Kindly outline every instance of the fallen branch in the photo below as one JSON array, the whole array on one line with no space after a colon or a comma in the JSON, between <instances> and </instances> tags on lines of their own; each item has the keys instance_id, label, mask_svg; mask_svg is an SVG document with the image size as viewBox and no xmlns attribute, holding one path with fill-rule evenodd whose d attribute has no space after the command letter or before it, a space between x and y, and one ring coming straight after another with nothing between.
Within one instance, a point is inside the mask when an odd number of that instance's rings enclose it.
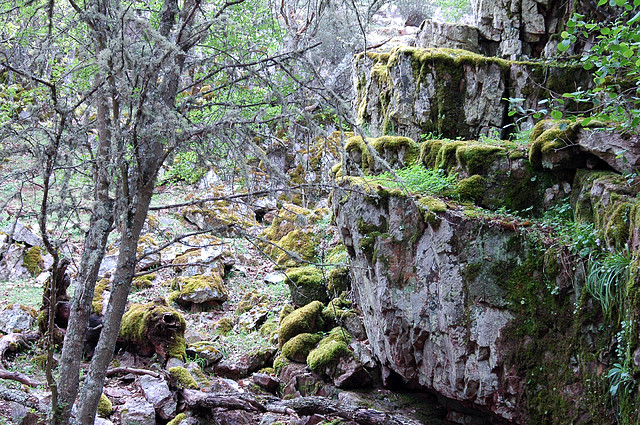
<instances>
[{"instance_id":1,"label":"fallen branch","mask_svg":"<svg viewBox=\"0 0 640 425\"><path fill-rule=\"evenodd\" d=\"M4 368L6 368L5 359L5 355L9 352L15 352L22 348L26 347L28 343L38 340L40 336L38 332L24 332L22 333L11 333L4 336L0 339L0 364Z\"/></svg>"},{"instance_id":2,"label":"fallen branch","mask_svg":"<svg viewBox=\"0 0 640 425\"><path fill-rule=\"evenodd\" d=\"M143 369L139 369L123 367L118 367L107 370L106 377L110 377L117 374L124 373L131 373L137 375L150 375L156 378L162 377L159 373L149 370Z\"/></svg>"},{"instance_id":3,"label":"fallen branch","mask_svg":"<svg viewBox=\"0 0 640 425\"><path fill-rule=\"evenodd\" d=\"M295 416L310 416L314 414L337 417L356 422L361 425L419 425L419 422L400 414L359 407L343 403L324 397L299 397L288 400L280 400L263 403L253 396L243 393L207 393L200 391L186 389L182 391L182 396L187 406L191 408L224 408L234 410L244 410L258 412L268 412L284 414Z\"/></svg>"},{"instance_id":4,"label":"fallen branch","mask_svg":"<svg viewBox=\"0 0 640 425\"><path fill-rule=\"evenodd\" d=\"M419 422L401 415L372 409L359 407L343 403L324 397L298 397L290 400L283 400L267 405L267 410L275 412L282 411L282 408L293 410L300 416L310 416L315 414L331 416L335 416L364 425L418 425Z\"/></svg>"},{"instance_id":5,"label":"fallen branch","mask_svg":"<svg viewBox=\"0 0 640 425\"><path fill-rule=\"evenodd\" d=\"M191 408L195 407L202 408L217 408L221 407L233 410L240 410L260 412L265 412L266 408L251 395L242 393L205 393L201 391L184 389L182 392L182 396L186 404Z\"/></svg>"},{"instance_id":6,"label":"fallen branch","mask_svg":"<svg viewBox=\"0 0 640 425\"><path fill-rule=\"evenodd\" d=\"M34 387L45 385L44 383L33 380L26 375L22 373L18 372L14 372L8 371L4 369L0 369L0 379L4 379L13 380L29 386Z\"/></svg>"}]
</instances>

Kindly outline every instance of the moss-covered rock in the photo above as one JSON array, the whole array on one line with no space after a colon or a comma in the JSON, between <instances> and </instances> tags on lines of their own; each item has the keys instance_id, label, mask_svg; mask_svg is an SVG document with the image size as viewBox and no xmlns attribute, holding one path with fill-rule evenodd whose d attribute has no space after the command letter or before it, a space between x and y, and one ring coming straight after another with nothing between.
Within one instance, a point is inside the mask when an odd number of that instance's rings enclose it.
<instances>
[{"instance_id":1,"label":"moss-covered rock","mask_svg":"<svg viewBox=\"0 0 640 425\"><path fill-rule=\"evenodd\" d=\"M329 279L327 286L327 290L329 294L334 296L340 294L345 291L349 290L351 287L351 278L348 267L337 267L330 270L328 274Z\"/></svg>"},{"instance_id":2,"label":"moss-covered rock","mask_svg":"<svg viewBox=\"0 0 640 425\"><path fill-rule=\"evenodd\" d=\"M177 415L171 420L166 424L168 425L178 425L187 418L186 414L184 413L180 413Z\"/></svg>"},{"instance_id":3,"label":"moss-covered rock","mask_svg":"<svg viewBox=\"0 0 640 425\"><path fill-rule=\"evenodd\" d=\"M196 360L200 360L205 362L205 366L209 366L219 361L223 358L223 354L215 343L211 341L200 341L189 344L186 350L187 355L191 358Z\"/></svg>"},{"instance_id":4,"label":"moss-covered rock","mask_svg":"<svg viewBox=\"0 0 640 425\"><path fill-rule=\"evenodd\" d=\"M97 412L98 416L102 417L103 418L107 418L111 415L113 411L113 407L112 403L107 396L103 393L100 398L98 405Z\"/></svg>"},{"instance_id":5,"label":"moss-covered rock","mask_svg":"<svg viewBox=\"0 0 640 425\"><path fill-rule=\"evenodd\" d=\"M144 289L149 288L153 285L153 281L157 278L157 274L155 273L151 273L140 276L134 278L132 284L134 288L139 289Z\"/></svg>"},{"instance_id":6,"label":"moss-covered rock","mask_svg":"<svg viewBox=\"0 0 640 425\"><path fill-rule=\"evenodd\" d=\"M23 265L33 277L34 277L41 273L43 265L42 248L39 246L33 246L26 251L23 258Z\"/></svg>"},{"instance_id":7,"label":"moss-covered rock","mask_svg":"<svg viewBox=\"0 0 640 425\"><path fill-rule=\"evenodd\" d=\"M302 267L292 268L286 270L287 281L294 304L301 306L317 300L323 302L329 301L324 277L322 271L313 266Z\"/></svg>"},{"instance_id":8,"label":"moss-covered rock","mask_svg":"<svg viewBox=\"0 0 640 425\"><path fill-rule=\"evenodd\" d=\"M201 275L183 278L184 277L177 277L174 284L181 293L175 300L179 304L189 306L197 305L204 309L217 306L228 299L228 293L219 274L215 274L208 275Z\"/></svg>"},{"instance_id":9,"label":"moss-covered rock","mask_svg":"<svg viewBox=\"0 0 640 425\"><path fill-rule=\"evenodd\" d=\"M348 343L350 338L346 332L340 328L334 328L329 334L319 342L318 347L312 350L307 357L307 363L310 369L317 372L325 372L334 368L342 356L353 356L352 352L348 349Z\"/></svg>"},{"instance_id":10,"label":"moss-covered rock","mask_svg":"<svg viewBox=\"0 0 640 425\"><path fill-rule=\"evenodd\" d=\"M299 334L287 341L282 347L281 354L290 360L301 363L305 363L310 352L318 343L322 338L322 336L318 334L302 333L304 334Z\"/></svg>"},{"instance_id":11,"label":"moss-covered rock","mask_svg":"<svg viewBox=\"0 0 640 425\"><path fill-rule=\"evenodd\" d=\"M186 322L183 316L177 311L165 305L152 303L150 304L133 304L123 316L119 336L119 340L129 348L144 355L151 355L155 352L165 358L174 357L182 360L186 359L186 342L184 336Z\"/></svg>"},{"instance_id":12,"label":"moss-covered rock","mask_svg":"<svg viewBox=\"0 0 640 425\"><path fill-rule=\"evenodd\" d=\"M191 374L187 369L183 367L177 366L178 367L173 367L168 370L172 384L178 388L183 389L200 389L199 385Z\"/></svg>"},{"instance_id":13,"label":"moss-covered rock","mask_svg":"<svg viewBox=\"0 0 640 425\"><path fill-rule=\"evenodd\" d=\"M233 329L233 322L232 318L224 317L220 319L214 324L214 330L221 335L228 335Z\"/></svg>"},{"instance_id":14,"label":"moss-covered rock","mask_svg":"<svg viewBox=\"0 0 640 425\"><path fill-rule=\"evenodd\" d=\"M244 294L240 301L238 303L235 310L235 314L239 316L240 315L249 311L254 307L267 302L268 298L265 294L260 294L254 290Z\"/></svg>"},{"instance_id":15,"label":"moss-covered rock","mask_svg":"<svg viewBox=\"0 0 640 425\"><path fill-rule=\"evenodd\" d=\"M279 332L279 343L280 349L289 340L295 336L302 333L312 333L320 327L321 315L324 305L319 301L313 301L305 306L293 311L285 317L281 322Z\"/></svg>"},{"instance_id":16,"label":"moss-covered rock","mask_svg":"<svg viewBox=\"0 0 640 425\"><path fill-rule=\"evenodd\" d=\"M109 293L110 283L109 279L101 279L96 285L94 291L94 296L92 302L92 313L102 314L105 304L105 292Z\"/></svg>"}]
</instances>

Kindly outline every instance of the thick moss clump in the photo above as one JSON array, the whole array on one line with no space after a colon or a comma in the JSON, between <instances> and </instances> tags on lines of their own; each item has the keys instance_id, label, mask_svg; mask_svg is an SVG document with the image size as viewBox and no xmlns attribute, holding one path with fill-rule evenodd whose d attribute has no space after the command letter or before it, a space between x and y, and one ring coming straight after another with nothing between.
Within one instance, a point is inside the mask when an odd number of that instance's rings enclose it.
<instances>
[{"instance_id":1,"label":"thick moss clump","mask_svg":"<svg viewBox=\"0 0 640 425\"><path fill-rule=\"evenodd\" d=\"M112 413L113 411L113 407L112 403L107 397L104 393L102 393L100 398L98 406L97 411L98 416L105 418L109 417Z\"/></svg>"},{"instance_id":2,"label":"thick moss clump","mask_svg":"<svg viewBox=\"0 0 640 425\"><path fill-rule=\"evenodd\" d=\"M251 310L252 308L268 301L268 297L266 295L257 293L256 291L251 291L244 294L242 298L239 302L234 313L238 316L242 314Z\"/></svg>"},{"instance_id":3,"label":"thick moss clump","mask_svg":"<svg viewBox=\"0 0 640 425\"><path fill-rule=\"evenodd\" d=\"M198 275L184 278L180 277L175 280L173 286L180 291L180 296L176 299L176 303L188 306L195 304L205 307L216 306L224 302L228 299L228 293L220 275L215 273L207 275Z\"/></svg>"},{"instance_id":4,"label":"thick moss clump","mask_svg":"<svg viewBox=\"0 0 640 425\"><path fill-rule=\"evenodd\" d=\"M478 143L469 143L456 149L456 159L466 170L470 175L477 174L487 174L490 170L491 164L495 162L498 157L506 157L506 151L503 147L486 145Z\"/></svg>"},{"instance_id":5,"label":"thick moss clump","mask_svg":"<svg viewBox=\"0 0 640 425\"><path fill-rule=\"evenodd\" d=\"M318 334L303 333L295 336L285 343L282 348L282 355L292 361L302 363L306 362L307 357L311 351L322 338L322 336Z\"/></svg>"},{"instance_id":6,"label":"thick moss clump","mask_svg":"<svg viewBox=\"0 0 640 425\"><path fill-rule=\"evenodd\" d=\"M186 342L184 336L186 322L183 316L177 311L165 305L155 304L133 304L123 316L119 335L119 339L130 345L137 346L142 353L151 353L156 352L164 357L174 357L182 360L186 360Z\"/></svg>"},{"instance_id":7,"label":"thick moss clump","mask_svg":"<svg viewBox=\"0 0 640 425\"><path fill-rule=\"evenodd\" d=\"M329 270L329 279L327 287L328 292L334 296L350 289L351 283L351 279L348 267L336 267L336 268Z\"/></svg>"},{"instance_id":8,"label":"thick moss clump","mask_svg":"<svg viewBox=\"0 0 640 425\"><path fill-rule=\"evenodd\" d=\"M177 415L172 419L172 420L167 423L167 425L178 425L187 418L186 414L185 413L181 413Z\"/></svg>"},{"instance_id":9,"label":"thick moss clump","mask_svg":"<svg viewBox=\"0 0 640 425\"><path fill-rule=\"evenodd\" d=\"M328 297L323 275L320 270L312 266L289 268L286 272L288 284L293 302L297 305L305 305L313 301L319 301L324 302L328 301Z\"/></svg>"},{"instance_id":10,"label":"thick moss clump","mask_svg":"<svg viewBox=\"0 0 640 425\"><path fill-rule=\"evenodd\" d=\"M149 288L153 285L152 281L156 279L157 275L156 273L149 273L151 274L147 274L134 278L132 284L134 288L139 289L144 289Z\"/></svg>"},{"instance_id":11,"label":"thick moss clump","mask_svg":"<svg viewBox=\"0 0 640 425\"><path fill-rule=\"evenodd\" d=\"M458 181L457 188L459 194L461 199L466 200L470 200L476 202L482 199L485 192L485 179L481 176L476 174L471 176L468 178Z\"/></svg>"},{"instance_id":12,"label":"thick moss clump","mask_svg":"<svg viewBox=\"0 0 640 425\"><path fill-rule=\"evenodd\" d=\"M43 259L42 258L42 248L38 246L33 246L26 251L23 258L23 265L33 277L34 277L40 274L42 270Z\"/></svg>"},{"instance_id":13,"label":"thick moss clump","mask_svg":"<svg viewBox=\"0 0 640 425\"><path fill-rule=\"evenodd\" d=\"M168 370L172 383L177 387L181 389L198 389L200 388L198 384L191 374L186 368L177 366L179 367L173 367Z\"/></svg>"},{"instance_id":14,"label":"thick moss clump","mask_svg":"<svg viewBox=\"0 0 640 425\"><path fill-rule=\"evenodd\" d=\"M233 321L229 318L224 317L220 319L214 324L214 328L217 333L221 335L228 335L233 329Z\"/></svg>"},{"instance_id":15,"label":"thick moss clump","mask_svg":"<svg viewBox=\"0 0 640 425\"><path fill-rule=\"evenodd\" d=\"M110 282L109 279L102 279L95 287L94 292L94 296L92 302L92 313L101 314L103 309L104 299L104 293L109 287Z\"/></svg>"},{"instance_id":16,"label":"thick moss clump","mask_svg":"<svg viewBox=\"0 0 640 425\"><path fill-rule=\"evenodd\" d=\"M295 336L302 333L313 333L317 328L321 328L320 324L322 311L324 306L320 301L313 301L305 306L293 311L284 318L281 322L279 333L279 343L280 349L289 340Z\"/></svg>"},{"instance_id":17,"label":"thick moss clump","mask_svg":"<svg viewBox=\"0 0 640 425\"><path fill-rule=\"evenodd\" d=\"M319 342L318 347L311 351L307 358L307 363L310 369L317 372L322 372L333 369L341 357L353 355L348 348L350 337L344 329L340 328L334 328L329 334Z\"/></svg>"}]
</instances>

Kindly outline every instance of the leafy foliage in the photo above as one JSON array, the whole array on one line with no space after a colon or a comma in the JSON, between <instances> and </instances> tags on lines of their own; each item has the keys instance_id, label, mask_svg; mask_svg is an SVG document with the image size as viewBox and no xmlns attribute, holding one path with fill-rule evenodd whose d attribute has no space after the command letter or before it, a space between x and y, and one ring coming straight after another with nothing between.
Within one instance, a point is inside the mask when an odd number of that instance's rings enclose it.
<instances>
[{"instance_id":1,"label":"leafy foliage","mask_svg":"<svg viewBox=\"0 0 640 425\"><path fill-rule=\"evenodd\" d=\"M610 319L614 309L622 307L625 288L624 285L628 278L631 261L630 256L619 253L609 253L601 259L592 258L589 263L590 265L584 288L600 303L605 317Z\"/></svg>"},{"instance_id":2,"label":"leafy foliage","mask_svg":"<svg viewBox=\"0 0 640 425\"><path fill-rule=\"evenodd\" d=\"M563 97L583 102L592 102L596 109L593 113L599 114L599 119L617 121L624 129L635 130L640 123L640 52L640 0L599 0L598 6L608 5L617 9L617 18L612 22L600 23L586 21L584 15L575 13L566 24L567 28L561 34L562 40L557 48L563 53L579 41L594 39L596 43L582 56L581 61L585 69L593 70L596 87L591 90L580 89L572 93L564 93ZM562 113L556 109L554 119L562 118ZM583 123L586 124L593 118L587 117Z\"/></svg>"},{"instance_id":3,"label":"leafy foliage","mask_svg":"<svg viewBox=\"0 0 640 425\"><path fill-rule=\"evenodd\" d=\"M455 174L448 174L443 170L428 169L418 163L414 165L397 170L395 173L396 179L388 171L371 179L375 182L382 184L387 187L394 188L405 188L413 194L424 194L444 196L457 196L456 189L457 178Z\"/></svg>"}]
</instances>

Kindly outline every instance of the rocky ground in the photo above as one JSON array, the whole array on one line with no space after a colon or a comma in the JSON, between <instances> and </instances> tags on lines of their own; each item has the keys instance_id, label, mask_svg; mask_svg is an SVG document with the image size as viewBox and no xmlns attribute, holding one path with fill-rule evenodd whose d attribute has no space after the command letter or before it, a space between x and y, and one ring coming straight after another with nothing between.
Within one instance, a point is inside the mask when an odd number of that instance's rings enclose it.
<instances>
[{"instance_id":1,"label":"rocky ground","mask_svg":"<svg viewBox=\"0 0 640 425\"><path fill-rule=\"evenodd\" d=\"M295 424L338 423L443 423L446 413L430 395L381 388L381 371L371 354L358 307L351 302L346 252L335 231L326 199L321 197L311 209L280 199L266 197L250 202L220 201L197 203L197 199L231 196L232 188L212 176L192 186L183 183L161 186L153 206L187 203L193 204L151 211L139 248L139 276L135 279L110 376L104 387L105 400L96 423L130 424L181 423L255 424L288 423ZM43 287L49 276L50 259L43 251L35 228L18 223L13 230L8 226L0 236L1 264L0 329L6 337L38 330ZM1 353L8 371L21 372L37 383L44 383L43 350L40 340L12 346ZM108 299L110 278L114 270L118 244L117 239L111 243L101 269L93 305L94 314L99 318ZM19 403L0 400L0 416L13 423L33 423L34 414L29 402ZM45 385L31 387L8 379L1 383L7 390L30 395L38 407L46 407L47 393ZM78 267L72 262L68 272L72 280ZM193 234L165 247L179 235ZM87 343L86 352L90 355L92 342Z\"/></svg>"}]
</instances>

